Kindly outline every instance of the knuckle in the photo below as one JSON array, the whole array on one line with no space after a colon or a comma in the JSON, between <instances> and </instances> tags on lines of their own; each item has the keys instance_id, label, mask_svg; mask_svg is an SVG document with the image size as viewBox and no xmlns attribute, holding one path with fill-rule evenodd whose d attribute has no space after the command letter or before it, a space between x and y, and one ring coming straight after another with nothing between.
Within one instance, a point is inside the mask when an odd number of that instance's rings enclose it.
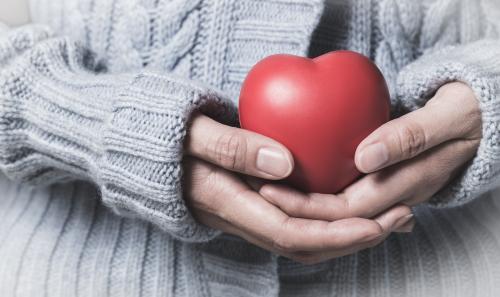
<instances>
[{"instance_id":1,"label":"knuckle","mask_svg":"<svg viewBox=\"0 0 500 297\"><path fill-rule=\"evenodd\" d=\"M365 203L362 201L375 201L381 199L383 194L377 178L381 173L375 173L365 177L363 181L359 183L358 187L350 189L345 195L342 200L345 213L344 217L359 217L368 218L378 214L377 205L373 203Z\"/></svg>"},{"instance_id":2,"label":"knuckle","mask_svg":"<svg viewBox=\"0 0 500 297\"><path fill-rule=\"evenodd\" d=\"M273 239L273 245L278 251L287 253L290 252L294 252L295 250L295 245L289 240L280 235L278 235L274 238Z\"/></svg>"},{"instance_id":3,"label":"knuckle","mask_svg":"<svg viewBox=\"0 0 500 297\"><path fill-rule=\"evenodd\" d=\"M302 213L306 212L307 205L306 204L310 203L308 201L309 199L302 200L298 198L296 199L291 199L282 205L282 208L290 215L299 215Z\"/></svg>"},{"instance_id":4,"label":"knuckle","mask_svg":"<svg viewBox=\"0 0 500 297\"><path fill-rule=\"evenodd\" d=\"M294 238L287 235L289 235L288 228L288 221L290 220L286 220L283 224L281 229L277 231L275 235L272 239L272 244L274 248L280 252L285 253L289 253L297 251L297 247L295 241L290 239L290 238Z\"/></svg>"},{"instance_id":5,"label":"knuckle","mask_svg":"<svg viewBox=\"0 0 500 297\"><path fill-rule=\"evenodd\" d=\"M425 149L426 143L426 135L424 129L418 124L410 122L410 123L400 126L397 132L399 142L399 146L400 152L403 158L412 158Z\"/></svg>"},{"instance_id":6,"label":"knuckle","mask_svg":"<svg viewBox=\"0 0 500 297\"><path fill-rule=\"evenodd\" d=\"M340 201L342 204L342 209L344 213L344 217L352 217L354 213L352 204L350 201L350 196L346 195L342 197L341 197Z\"/></svg>"},{"instance_id":7,"label":"knuckle","mask_svg":"<svg viewBox=\"0 0 500 297\"><path fill-rule=\"evenodd\" d=\"M245 137L242 136L236 132L230 132L220 135L213 144L214 145L208 147L208 153L214 160L217 164L221 166L230 170L240 170L244 168L246 152L247 152L247 145Z\"/></svg>"},{"instance_id":8,"label":"knuckle","mask_svg":"<svg viewBox=\"0 0 500 297\"><path fill-rule=\"evenodd\" d=\"M382 196L387 193L383 193L382 187L383 187L376 177L380 176L382 174L375 174L377 175L371 178L367 178L366 182L363 186L362 191L363 189L363 196L359 196L362 197L364 196L366 199L375 200L379 200L383 198ZM377 205L371 205L375 207Z\"/></svg>"}]
</instances>

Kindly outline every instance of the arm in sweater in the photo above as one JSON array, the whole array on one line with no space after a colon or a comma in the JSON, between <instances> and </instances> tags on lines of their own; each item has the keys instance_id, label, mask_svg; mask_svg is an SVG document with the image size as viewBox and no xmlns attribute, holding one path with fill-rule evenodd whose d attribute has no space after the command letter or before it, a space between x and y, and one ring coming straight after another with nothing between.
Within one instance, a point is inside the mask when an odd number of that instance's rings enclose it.
<instances>
[{"instance_id":1,"label":"arm in sweater","mask_svg":"<svg viewBox=\"0 0 500 297\"><path fill-rule=\"evenodd\" d=\"M195 109L201 108L221 122L232 123L235 119L235 109L223 95L200 84L169 75L146 73L113 75L99 72L99 65L95 65L90 52L65 38L54 38L47 28L39 26L28 26L0 34L0 168L6 175L15 180L37 184L44 184L75 179L88 179L98 186L102 194L102 202L118 213L141 218L157 225L177 238L188 241L205 241L216 235L216 231L196 223L188 211L181 194L182 156L183 142L190 113Z\"/></svg>"},{"instance_id":2,"label":"arm in sweater","mask_svg":"<svg viewBox=\"0 0 500 297\"><path fill-rule=\"evenodd\" d=\"M480 104L483 122L482 127L483 137L476 155L460 176L453 181L430 200L431 205L439 207L457 206L469 202L483 193L500 185L500 42L498 38L500 31L500 19L490 15L500 11L500 3L493 1L466 1L456 0L446 7L441 0L429 4L424 15L420 35L420 50L423 54L415 61L406 66L398 75L397 93L398 101L407 112L423 106L442 85L454 81L461 81L466 83L473 89Z\"/></svg>"}]
</instances>

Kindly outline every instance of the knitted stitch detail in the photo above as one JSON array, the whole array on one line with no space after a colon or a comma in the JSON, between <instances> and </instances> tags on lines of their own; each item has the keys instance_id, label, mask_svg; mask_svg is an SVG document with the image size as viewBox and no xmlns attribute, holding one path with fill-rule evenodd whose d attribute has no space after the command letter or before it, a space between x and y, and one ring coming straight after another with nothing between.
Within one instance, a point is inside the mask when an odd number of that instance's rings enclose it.
<instances>
[{"instance_id":1,"label":"knitted stitch detail","mask_svg":"<svg viewBox=\"0 0 500 297\"><path fill-rule=\"evenodd\" d=\"M201 241L214 237L217 232L195 223L183 201L181 188L183 140L189 115L196 109L204 109L211 116L224 123L236 123L236 111L229 101L220 93L177 77L144 72L137 75L126 74L116 75L98 74L92 54L65 38L51 38L46 28L40 27L31 28L27 27L11 32L2 43L2 61L9 61L0 71L0 92L3 115L0 128L0 168L12 178L39 185L78 179L90 180L101 188L103 202L120 214L142 218L154 223L179 238L189 241Z\"/></svg>"}]
</instances>

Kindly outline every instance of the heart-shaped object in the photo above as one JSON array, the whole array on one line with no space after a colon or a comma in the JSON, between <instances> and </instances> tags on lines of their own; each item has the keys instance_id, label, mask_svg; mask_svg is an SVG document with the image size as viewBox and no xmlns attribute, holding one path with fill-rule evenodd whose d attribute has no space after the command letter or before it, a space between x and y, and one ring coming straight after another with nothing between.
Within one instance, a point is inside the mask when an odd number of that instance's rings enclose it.
<instances>
[{"instance_id":1,"label":"heart-shaped object","mask_svg":"<svg viewBox=\"0 0 500 297\"><path fill-rule=\"evenodd\" d=\"M389 92L384 77L374 63L362 55L351 51L334 51L313 59L283 54L270 56L262 60L253 67L244 81L239 98L239 114L241 127L272 138L286 146L292 153L295 163L294 171L285 181L304 192L336 193L354 181L361 173L355 168L354 157L355 151L360 142L378 127L390 119L390 102Z\"/></svg>"}]
</instances>

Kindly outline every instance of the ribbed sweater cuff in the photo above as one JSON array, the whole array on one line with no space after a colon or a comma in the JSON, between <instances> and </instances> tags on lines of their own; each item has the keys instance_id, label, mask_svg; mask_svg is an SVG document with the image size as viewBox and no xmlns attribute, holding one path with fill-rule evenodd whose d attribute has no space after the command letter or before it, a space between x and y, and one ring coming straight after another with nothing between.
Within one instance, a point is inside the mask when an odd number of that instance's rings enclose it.
<instances>
[{"instance_id":1,"label":"ribbed sweater cuff","mask_svg":"<svg viewBox=\"0 0 500 297\"><path fill-rule=\"evenodd\" d=\"M482 139L476 155L463 172L429 201L430 205L436 207L449 207L462 205L472 200L481 194L499 185L500 159L500 64L500 41L484 40L467 45L445 48L438 51L428 53L402 70L398 78L397 94L398 100L404 110L414 110L423 106L435 93L444 84L455 81L460 81L469 85L473 90L478 100L482 114Z\"/></svg>"},{"instance_id":2,"label":"ribbed sweater cuff","mask_svg":"<svg viewBox=\"0 0 500 297\"><path fill-rule=\"evenodd\" d=\"M209 89L183 80L152 73L142 74L134 77L132 82L118 96L113 105L112 115L104 134L104 143L105 153L99 168L104 202L122 215L132 214L153 222L180 239L188 241L206 241L219 233L195 223L184 202L181 188L183 143L190 114L196 109L203 109L207 114L221 122L234 124L236 120L234 107L221 95Z\"/></svg>"},{"instance_id":3,"label":"ribbed sweater cuff","mask_svg":"<svg viewBox=\"0 0 500 297\"><path fill-rule=\"evenodd\" d=\"M91 54L64 38L51 38L45 29L37 27L27 27L10 33L4 38L0 38L0 133L0 167L10 178L37 184L44 184L75 179L86 179L95 183L101 190L103 202L120 214L140 218L155 224L178 239L194 242L205 241L215 237L218 232L196 223L184 203L181 186L183 142L190 114L196 109L202 109L221 122L234 123L236 116L235 107L219 93L201 85L171 76L152 73L114 75L96 73Z\"/></svg>"}]
</instances>

